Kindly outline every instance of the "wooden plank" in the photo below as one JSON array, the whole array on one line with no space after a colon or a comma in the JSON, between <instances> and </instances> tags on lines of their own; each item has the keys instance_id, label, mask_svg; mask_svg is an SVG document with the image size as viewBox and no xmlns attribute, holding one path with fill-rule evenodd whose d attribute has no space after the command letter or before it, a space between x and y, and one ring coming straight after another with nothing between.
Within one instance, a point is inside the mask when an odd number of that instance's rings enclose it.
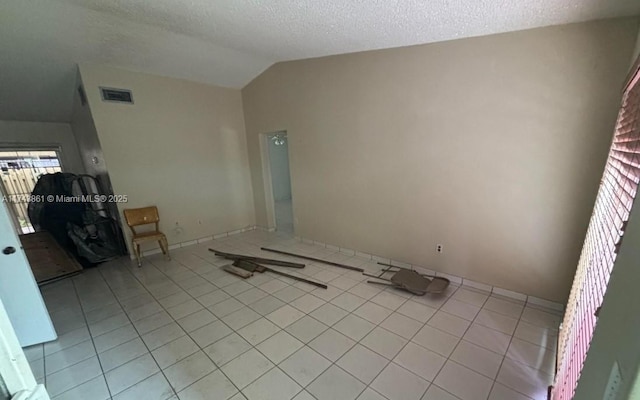
<instances>
[{"instance_id":1,"label":"wooden plank","mask_svg":"<svg viewBox=\"0 0 640 400\"><path fill-rule=\"evenodd\" d=\"M82 266L66 251L58 244L48 232L39 232L19 236L24 250L36 280L39 285L72 274L82 271Z\"/></svg>"}]
</instances>

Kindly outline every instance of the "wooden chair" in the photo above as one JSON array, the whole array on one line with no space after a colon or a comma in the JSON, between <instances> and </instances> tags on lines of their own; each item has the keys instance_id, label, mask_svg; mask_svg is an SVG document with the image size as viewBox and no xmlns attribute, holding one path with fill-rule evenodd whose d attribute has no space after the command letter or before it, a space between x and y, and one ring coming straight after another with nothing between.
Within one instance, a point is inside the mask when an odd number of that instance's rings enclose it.
<instances>
[{"instance_id":1,"label":"wooden chair","mask_svg":"<svg viewBox=\"0 0 640 400\"><path fill-rule=\"evenodd\" d=\"M159 214L156 206L147 207L134 209L125 209L124 212L125 219L133 234L132 238L133 248L138 262L138 266L141 267L141 260L140 243L150 241L158 241L163 254L170 260L167 237L159 230ZM142 232L136 232L135 227L149 224L155 224L155 230Z\"/></svg>"}]
</instances>

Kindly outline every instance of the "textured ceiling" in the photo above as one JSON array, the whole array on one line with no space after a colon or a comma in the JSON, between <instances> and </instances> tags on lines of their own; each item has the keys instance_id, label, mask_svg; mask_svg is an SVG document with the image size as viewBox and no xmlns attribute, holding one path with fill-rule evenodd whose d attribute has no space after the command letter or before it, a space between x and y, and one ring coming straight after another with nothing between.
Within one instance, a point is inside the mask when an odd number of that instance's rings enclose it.
<instances>
[{"instance_id":1,"label":"textured ceiling","mask_svg":"<svg viewBox=\"0 0 640 400\"><path fill-rule=\"evenodd\" d=\"M370 0L89 0L0 0L0 119L47 121L66 121L70 119L76 63L93 62L224 86L240 88L275 62L334 54L417 44L612 17L640 15L640 1L636 0Z\"/></svg>"}]
</instances>

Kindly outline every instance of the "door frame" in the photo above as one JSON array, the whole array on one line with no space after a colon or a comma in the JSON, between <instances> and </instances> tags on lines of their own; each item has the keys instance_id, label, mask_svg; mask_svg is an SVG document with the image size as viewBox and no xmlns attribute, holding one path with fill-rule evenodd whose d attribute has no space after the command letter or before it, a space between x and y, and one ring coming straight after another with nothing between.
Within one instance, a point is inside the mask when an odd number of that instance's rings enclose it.
<instances>
[{"instance_id":1,"label":"door frame","mask_svg":"<svg viewBox=\"0 0 640 400\"><path fill-rule=\"evenodd\" d=\"M289 137L289 132L285 129L259 134L259 139L262 167L262 171L264 190L266 212L267 224L267 231L272 232L277 230L275 206L273 191L273 186L271 166L269 151L269 140L275 135L284 133L287 137L287 141ZM292 206L294 233L295 235L296 219ZM291 175L291 166L288 173ZM290 161L289 152L287 155ZM293 196L292 197L292 205L293 203Z\"/></svg>"}]
</instances>

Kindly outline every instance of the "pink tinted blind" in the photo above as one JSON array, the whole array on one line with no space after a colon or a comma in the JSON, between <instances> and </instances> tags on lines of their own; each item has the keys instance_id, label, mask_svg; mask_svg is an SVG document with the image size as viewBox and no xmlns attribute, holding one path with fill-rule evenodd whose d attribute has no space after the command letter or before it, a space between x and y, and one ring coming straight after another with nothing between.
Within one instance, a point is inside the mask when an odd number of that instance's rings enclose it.
<instances>
[{"instance_id":1,"label":"pink tinted blind","mask_svg":"<svg viewBox=\"0 0 640 400\"><path fill-rule=\"evenodd\" d=\"M640 70L636 68L625 90L609 154L584 243L560 333L558 355L558 368L551 394L552 400L569 400L573 398L584 362L591 342L597 321L595 314L602 303L607 286L623 236L640 180Z\"/></svg>"}]
</instances>

